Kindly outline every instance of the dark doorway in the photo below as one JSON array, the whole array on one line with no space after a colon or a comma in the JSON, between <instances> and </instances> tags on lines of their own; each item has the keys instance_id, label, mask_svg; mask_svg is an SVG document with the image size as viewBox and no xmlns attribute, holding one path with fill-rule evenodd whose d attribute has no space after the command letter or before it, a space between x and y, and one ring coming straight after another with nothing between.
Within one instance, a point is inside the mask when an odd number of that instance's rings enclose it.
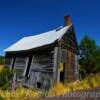
<instances>
[{"instance_id":1,"label":"dark doorway","mask_svg":"<svg viewBox=\"0 0 100 100\"><path fill-rule=\"evenodd\" d=\"M63 71L60 72L60 82L63 83L64 83L65 77L65 63L63 63Z\"/></svg>"}]
</instances>

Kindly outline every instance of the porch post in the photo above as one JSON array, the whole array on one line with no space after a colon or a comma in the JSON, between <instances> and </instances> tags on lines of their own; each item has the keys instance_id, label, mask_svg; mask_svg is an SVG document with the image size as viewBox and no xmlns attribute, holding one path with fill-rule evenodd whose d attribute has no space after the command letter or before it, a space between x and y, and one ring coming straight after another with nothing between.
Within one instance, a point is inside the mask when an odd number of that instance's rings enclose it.
<instances>
[{"instance_id":1,"label":"porch post","mask_svg":"<svg viewBox=\"0 0 100 100\"><path fill-rule=\"evenodd\" d=\"M54 49L54 59L53 72L53 86L57 84L58 76L58 62L59 64L58 57L59 49L60 48L56 47Z\"/></svg>"},{"instance_id":2,"label":"porch post","mask_svg":"<svg viewBox=\"0 0 100 100\"><path fill-rule=\"evenodd\" d=\"M60 66L62 55L62 50L60 46L58 49L58 62L57 73L58 71L57 79L57 83L61 82L60 81L60 72L59 68L62 66Z\"/></svg>"},{"instance_id":3,"label":"porch post","mask_svg":"<svg viewBox=\"0 0 100 100\"><path fill-rule=\"evenodd\" d=\"M78 62L78 55L75 55L75 75L77 79L78 81L79 79L79 75Z\"/></svg>"}]
</instances>

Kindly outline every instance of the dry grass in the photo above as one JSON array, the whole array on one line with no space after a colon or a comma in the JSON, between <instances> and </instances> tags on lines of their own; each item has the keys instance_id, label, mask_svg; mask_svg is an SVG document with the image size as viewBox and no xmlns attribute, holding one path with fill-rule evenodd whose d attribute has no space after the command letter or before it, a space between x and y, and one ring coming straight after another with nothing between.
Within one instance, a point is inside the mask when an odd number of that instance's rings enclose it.
<instances>
[{"instance_id":1,"label":"dry grass","mask_svg":"<svg viewBox=\"0 0 100 100\"><path fill-rule=\"evenodd\" d=\"M3 70L4 66L5 65L0 65L0 72Z\"/></svg>"},{"instance_id":2,"label":"dry grass","mask_svg":"<svg viewBox=\"0 0 100 100\"><path fill-rule=\"evenodd\" d=\"M99 87L100 87L100 74L95 74L97 75L91 75L86 78L85 79L81 81L77 81L72 83L67 83L69 84L64 85L60 83L55 86L54 88L49 91L48 95L51 96L56 96L64 94L72 91L81 90L85 90L94 88Z\"/></svg>"},{"instance_id":3,"label":"dry grass","mask_svg":"<svg viewBox=\"0 0 100 100\"><path fill-rule=\"evenodd\" d=\"M41 93L40 91L35 91L37 90L33 91L32 89L27 89L20 87L22 88L19 88L15 91L2 91L1 89L0 94L0 96L3 97L4 100L25 100L27 98L34 98L32 99L40 97Z\"/></svg>"},{"instance_id":4,"label":"dry grass","mask_svg":"<svg viewBox=\"0 0 100 100\"><path fill-rule=\"evenodd\" d=\"M44 92L42 92L35 90L22 88L22 87L17 89L16 91L6 91L0 90L0 96L4 98L4 100L25 100L25 98L37 98L43 96L55 96L62 95L69 92L76 90L84 90L93 88L98 87L100 87L100 74L95 74L97 75L91 75L86 78L85 79L81 81L77 81L69 84L69 83L65 85L64 85L60 83L59 83L53 88L48 91ZM3 65L0 65L0 71L2 71L3 67L4 69Z\"/></svg>"},{"instance_id":5,"label":"dry grass","mask_svg":"<svg viewBox=\"0 0 100 100\"><path fill-rule=\"evenodd\" d=\"M68 92L70 92L70 88L68 87L67 87L61 83L58 83L55 87L48 92L48 96L58 96L62 94L64 94Z\"/></svg>"}]
</instances>

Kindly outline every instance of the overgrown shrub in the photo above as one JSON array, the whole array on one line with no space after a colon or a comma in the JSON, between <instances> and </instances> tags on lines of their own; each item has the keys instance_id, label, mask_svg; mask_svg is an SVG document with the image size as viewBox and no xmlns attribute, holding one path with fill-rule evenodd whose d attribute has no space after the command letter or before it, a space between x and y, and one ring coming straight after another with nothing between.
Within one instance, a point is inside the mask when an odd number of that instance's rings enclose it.
<instances>
[{"instance_id":1,"label":"overgrown shrub","mask_svg":"<svg viewBox=\"0 0 100 100\"><path fill-rule=\"evenodd\" d=\"M99 73L95 75L90 75L81 81L76 81L71 83L67 83L66 85L60 83L55 86L54 88L49 91L48 96L56 96L54 95L58 96L56 95L62 95L68 92L79 90L85 90L93 88L100 87L100 74Z\"/></svg>"},{"instance_id":2,"label":"overgrown shrub","mask_svg":"<svg viewBox=\"0 0 100 100\"><path fill-rule=\"evenodd\" d=\"M7 68L4 68L0 73L0 85L1 89L5 89L4 90L8 89L10 85L10 80L11 82L14 72L14 70L11 70Z\"/></svg>"},{"instance_id":3,"label":"overgrown shrub","mask_svg":"<svg viewBox=\"0 0 100 100\"><path fill-rule=\"evenodd\" d=\"M0 100L4 100L2 96L0 96Z\"/></svg>"},{"instance_id":4,"label":"overgrown shrub","mask_svg":"<svg viewBox=\"0 0 100 100\"><path fill-rule=\"evenodd\" d=\"M0 56L0 64L3 65L4 63L4 57L2 56Z\"/></svg>"},{"instance_id":5,"label":"overgrown shrub","mask_svg":"<svg viewBox=\"0 0 100 100\"><path fill-rule=\"evenodd\" d=\"M19 88L17 88L16 91L5 91L1 90L0 93L0 94L4 99L5 100L26 100L30 98L32 99L32 100L37 98L41 96L41 92L36 90L28 89L21 87Z\"/></svg>"}]
</instances>

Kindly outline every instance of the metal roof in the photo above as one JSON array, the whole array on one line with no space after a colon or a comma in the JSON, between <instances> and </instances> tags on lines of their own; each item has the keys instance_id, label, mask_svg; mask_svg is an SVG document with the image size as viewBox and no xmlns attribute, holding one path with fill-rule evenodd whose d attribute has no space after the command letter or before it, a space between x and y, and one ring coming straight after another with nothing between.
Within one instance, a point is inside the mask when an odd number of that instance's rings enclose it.
<instances>
[{"instance_id":1,"label":"metal roof","mask_svg":"<svg viewBox=\"0 0 100 100\"><path fill-rule=\"evenodd\" d=\"M55 41L60 39L68 30L72 25L70 25L59 29L57 29L47 32L37 35L25 37L20 40L11 46L4 50L5 52L18 51L28 50L43 46L54 43Z\"/></svg>"}]
</instances>

